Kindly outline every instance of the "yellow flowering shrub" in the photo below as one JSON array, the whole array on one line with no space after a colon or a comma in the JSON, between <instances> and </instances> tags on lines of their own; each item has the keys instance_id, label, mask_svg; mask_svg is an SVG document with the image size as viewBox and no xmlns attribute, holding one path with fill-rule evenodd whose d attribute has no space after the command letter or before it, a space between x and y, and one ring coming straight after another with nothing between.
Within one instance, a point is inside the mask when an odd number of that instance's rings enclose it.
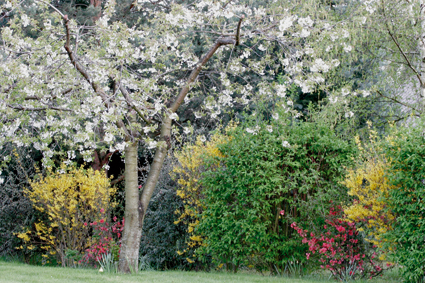
<instances>
[{"instance_id":1,"label":"yellow flowering shrub","mask_svg":"<svg viewBox=\"0 0 425 283\"><path fill-rule=\"evenodd\" d=\"M180 165L173 167L174 179L177 179L179 187L176 194L183 200L184 206L184 211L178 210L174 212L180 217L173 223L178 224L181 222L187 225L187 231L190 236L186 243L186 247L182 251L178 251L178 255L191 254L190 256L194 257L194 252L198 246L203 245L203 238L199 235L195 235L195 228L199 222L198 215L202 212L203 208L200 201L202 197L202 188L199 181L203 172L204 158L209 157L219 157L223 155L218 148L219 145L229 142L229 136L219 133L215 133L208 142L203 141L201 137L197 137L195 144L185 146L180 152L174 153ZM189 263L195 262L189 257L187 259ZM230 129L231 125L227 130Z\"/></svg>"},{"instance_id":2,"label":"yellow flowering shrub","mask_svg":"<svg viewBox=\"0 0 425 283\"><path fill-rule=\"evenodd\" d=\"M391 225L395 219L394 215L387 211L385 199L393 188L386 177L386 173L390 166L389 162L381 152L382 152L377 141L378 140L376 132L369 127L369 140L367 144L363 146L358 136L356 142L362 157L359 161L356 168L348 170L345 180L342 183L349 189L348 194L355 197L354 203L350 206L344 209L347 218L351 221L359 223L359 230L365 232L367 240L377 246L382 247L382 235L391 229Z\"/></svg>"},{"instance_id":3,"label":"yellow flowering shrub","mask_svg":"<svg viewBox=\"0 0 425 283\"><path fill-rule=\"evenodd\" d=\"M31 189L25 189L25 194L33 202L33 207L41 213L42 217L36 221L33 227L29 228L23 232L16 235L26 243L26 248L31 250L37 247L45 251L42 257L47 258L55 254L63 266L67 265L66 251L73 251L83 252L89 245L91 227L87 224L100 219L101 211L108 208L110 197L116 191L110 188L110 181L106 176L105 172L88 169L64 166L55 172L49 170L46 177L41 176L39 179L30 181Z\"/></svg>"}]
</instances>

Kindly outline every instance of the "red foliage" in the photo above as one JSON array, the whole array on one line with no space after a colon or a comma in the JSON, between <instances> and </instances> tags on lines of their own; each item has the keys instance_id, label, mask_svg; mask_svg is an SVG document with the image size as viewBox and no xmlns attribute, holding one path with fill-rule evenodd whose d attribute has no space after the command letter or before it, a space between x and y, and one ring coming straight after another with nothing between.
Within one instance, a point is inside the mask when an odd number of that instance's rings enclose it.
<instances>
[{"instance_id":1,"label":"red foliage","mask_svg":"<svg viewBox=\"0 0 425 283\"><path fill-rule=\"evenodd\" d=\"M308 244L310 252L305 254L308 261L312 254L317 254L321 263L321 268L330 270L334 277L338 280L342 280L368 277L371 278L380 275L383 270L378 264L373 261L376 256L376 252L369 249L356 228L355 223L343 220L344 216L341 206L331 207L328 215L325 221L326 223L323 227L323 232L316 236L314 233L301 229L295 222L291 224L291 227L296 230L302 238L302 242Z\"/></svg>"},{"instance_id":2,"label":"red foliage","mask_svg":"<svg viewBox=\"0 0 425 283\"><path fill-rule=\"evenodd\" d=\"M124 226L125 220L117 221L117 217L114 215L112 224L105 221L105 218L100 219L100 221L95 221L89 224L89 225L93 227L93 243L86 251L83 258L80 263L85 262L83 263L90 264L96 266L98 261L101 259L103 254L111 253L118 259L121 243L120 245L121 236ZM102 208L102 215L104 211Z\"/></svg>"}]
</instances>

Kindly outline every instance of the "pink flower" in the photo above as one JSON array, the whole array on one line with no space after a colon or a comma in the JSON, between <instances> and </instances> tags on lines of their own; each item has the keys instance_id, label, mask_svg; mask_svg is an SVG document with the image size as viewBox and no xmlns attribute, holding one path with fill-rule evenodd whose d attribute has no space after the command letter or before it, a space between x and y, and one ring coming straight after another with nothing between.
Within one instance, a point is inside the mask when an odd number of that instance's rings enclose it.
<instances>
[{"instance_id":1,"label":"pink flower","mask_svg":"<svg viewBox=\"0 0 425 283\"><path fill-rule=\"evenodd\" d=\"M102 219L98 222L103 223L106 221L103 219Z\"/></svg>"},{"instance_id":2,"label":"pink flower","mask_svg":"<svg viewBox=\"0 0 425 283\"><path fill-rule=\"evenodd\" d=\"M87 226L88 225L87 222L84 222L84 226Z\"/></svg>"},{"instance_id":3,"label":"pink flower","mask_svg":"<svg viewBox=\"0 0 425 283\"><path fill-rule=\"evenodd\" d=\"M310 253L306 253L306 258L308 261L310 257Z\"/></svg>"},{"instance_id":4,"label":"pink flower","mask_svg":"<svg viewBox=\"0 0 425 283\"><path fill-rule=\"evenodd\" d=\"M101 208L100 211L102 213L104 213L105 209L104 211L104 208Z\"/></svg>"},{"instance_id":5,"label":"pink flower","mask_svg":"<svg viewBox=\"0 0 425 283\"><path fill-rule=\"evenodd\" d=\"M285 213L284 209L283 211L282 209L280 212L280 216L281 214L283 216Z\"/></svg>"},{"instance_id":6,"label":"pink flower","mask_svg":"<svg viewBox=\"0 0 425 283\"><path fill-rule=\"evenodd\" d=\"M325 248L321 248L319 251L319 253L324 253L328 250Z\"/></svg>"},{"instance_id":7,"label":"pink flower","mask_svg":"<svg viewBox=\"0 0 425 283\"><path fill-rule=\"evenodd\" d=\"M336 228L338 231L339 232L344 232L345 230L345 228L341 226L337 226Z\"/></svg>"}]
</instances>

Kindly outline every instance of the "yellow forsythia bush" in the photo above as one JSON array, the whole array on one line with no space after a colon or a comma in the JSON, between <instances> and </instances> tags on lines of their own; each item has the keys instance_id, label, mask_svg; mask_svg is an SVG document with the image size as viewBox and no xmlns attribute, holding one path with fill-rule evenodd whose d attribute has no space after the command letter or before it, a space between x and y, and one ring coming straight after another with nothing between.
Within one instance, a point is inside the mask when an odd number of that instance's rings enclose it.
<instances>
[{"instance_id":1,"label":"yellow forsythia bush","mask_svg":"<svg viewBox=\"0 0 425 283\"><path fill-rule=\"evenodd\" d=\"M199 181L203 172L204 158L211 156L218 157L222 155L217 146L224 144L229 140L229 136L218 133L216 133L211 137L210 141L206 141L202 138L198 136L195 144L185 146L180 152L176 152L175 156L180 164L173 169L174 177L178 181L179 187L176 194L183 200L184 206L184 211L177 210L175 213L179 216L178 220L174 222L175 224L184 223L187 227L187 231L190 236L186 244L186 248L177 252L181 255L188 254L187 260L191 263L195 262L190 257L194 257L194 250L203 244L203 240L201 236L195 234L194 230L199 222L197 215L201 213L203 209L200 201L202 197L202 188Z\"/></svg>"},{"instance_id":2,"label":"yellow forsythia bush","mask_svg":"<svg viewBox=\"0 0 425 283\"><path fill-rule=\"evenodd\" d=\"M347 218L351 221L358 223L360 231L365 231L367 240L377 246L382 247L382 235L391 229L391 226L395 218L390 212L386 210L386 204L385 199L393 188L386 177L386 174L390 164L383 154L377 141L377 136L376 132L372 130L369 124L369 141L366 146L361 144L359 137L356 138L356 142L362 156L363 156L355 169L349 169L343 183L349 190L348 194L355 197L354 203L350 206L344 209Z\"/></svg>"},{"instance_id":3,"label":"yellow forsythia bush","mask_svg":"<svg viewBox=\"0 0 425 283\"><path fill-rule=\"evenodd\" d=\"M63 166L60 170L55 171L49 170L46 177L41 177L30 182L31 189L25 189L24 191L27 197L32 201L34 208L40 212L43 217L35 222L34 226L17 235L20 238L25 242L26 248L30 250L36 247L40 248L46 252L42 255L46 260L55 254L63 266L67 265L67 259L66 255L67 251L75 251L82 253L90 245L89 240L91 238L90 231L90 223L99 219L101 214L100 209L105 210L110 206L109 201L111 195L115 193L115 190L110 188L110 181L107 177L104 171L96 171L89 169Z\"/></svg>"}]
</instances>

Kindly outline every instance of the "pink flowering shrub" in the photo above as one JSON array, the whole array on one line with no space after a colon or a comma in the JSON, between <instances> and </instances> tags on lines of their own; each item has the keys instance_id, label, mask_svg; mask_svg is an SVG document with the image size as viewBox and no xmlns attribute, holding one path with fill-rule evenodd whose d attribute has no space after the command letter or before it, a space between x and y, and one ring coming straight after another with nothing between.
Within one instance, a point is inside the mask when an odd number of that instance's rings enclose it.
<instances>
[{"instance_id":1,"label":"pink flowering shrub","mask_svg":"<svg viewBox=\"0 0 425 283\"><path fill-rule=\"evenodd\" d=\"M331 207L323 228L323 232L316 234L303 229L297 226L295 222L291 224L291 227L296 230L302 238L302 242L308 244L310 252L306 253L307 260L314 256L321 262L321 268L329 270L335 279L343 281L364 278L371 278L382 274L383 268L376 261L376 257L375 246L370 247L370 243L364 241L356 227L355 223L343 220L344 216L341 206Z\"/></svg>"},{"instance_id":2,"label":"pink flowering shrub","mask_svg":"<svg viewBox=\"0 0 425 283\"><path fill-rule=\"evenodd\" d=\"M102 217L99 221L95 221L91 223L84 223L85 227L86 226L90 225L93 230L92 243L90 247L86 251L80 263L84 263L90 265L97 266L97 262L102 259L102 255L110 253L112 254L114 261L118 261L121 244L120 242L125 220L119 221L115 215L113 218L113 222L111 223L107 222L104 212L104 209L101 209Z\"/></svg>"}]
</instances>

